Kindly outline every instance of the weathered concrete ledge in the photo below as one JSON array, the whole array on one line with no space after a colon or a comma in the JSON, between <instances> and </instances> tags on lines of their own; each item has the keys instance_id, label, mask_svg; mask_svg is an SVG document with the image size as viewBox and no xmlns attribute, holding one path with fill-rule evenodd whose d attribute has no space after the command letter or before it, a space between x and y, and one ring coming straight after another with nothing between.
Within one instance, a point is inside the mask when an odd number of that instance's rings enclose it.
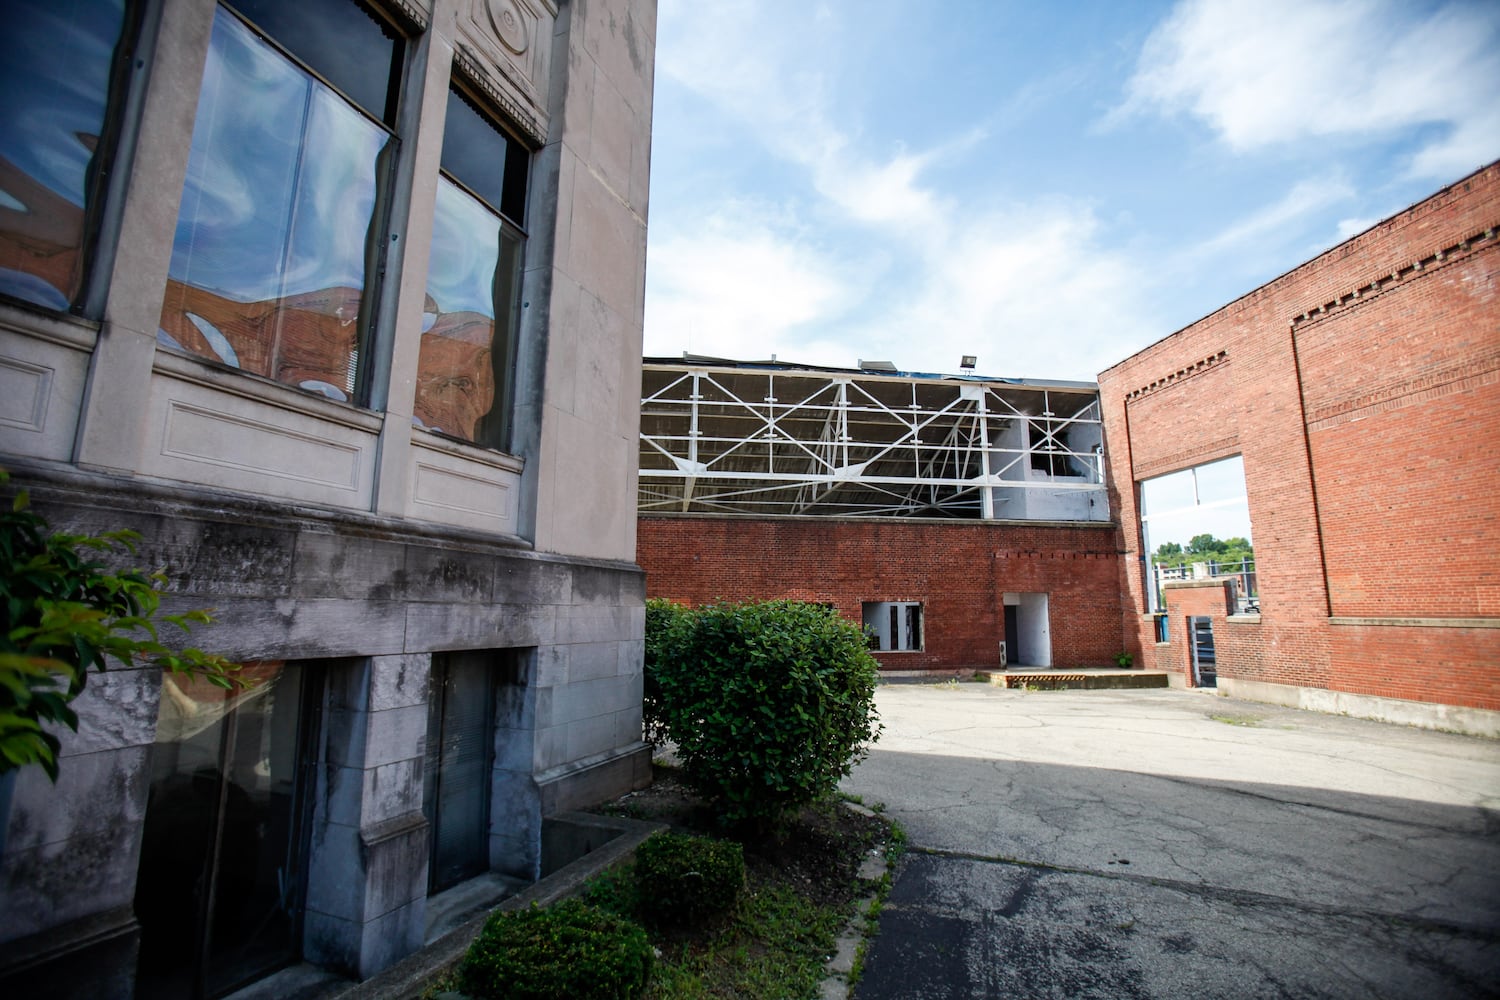
<instances>
[{"instance_id":1,"label":"weathered concrete ledge","mask_svg":"<svg viewBox=\"0 0 1500 1000\"><path fill-rule=\"evenodd\" d=\"M228 1000L406 1000L417 997L436 979L456 967L492 912L527 908L533 903L544 907L578 892L588 879L626 858L649 836L667 828L666 824L568 811L548 818L550 850L543 850L555 860L570 852L583 851L582 855L496 905L478 913L389 968L363 982L351 982L306 965L292 967L231 996Z\"/></svg>"}]
</instances>

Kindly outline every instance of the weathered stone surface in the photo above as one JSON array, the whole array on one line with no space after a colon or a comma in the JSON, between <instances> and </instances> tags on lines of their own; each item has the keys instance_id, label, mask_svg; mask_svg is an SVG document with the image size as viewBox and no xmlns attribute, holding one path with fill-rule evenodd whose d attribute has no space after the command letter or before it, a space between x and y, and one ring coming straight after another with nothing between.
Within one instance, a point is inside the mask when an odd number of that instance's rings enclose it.
<instances>
[{"instance_id":1,"label":"weathered stone surface","mask_svg":"<svg viewBox=\"0 0 1500 1000\"><path fill-rule=\"evenodd\" d=\"M410 546L407 553L406 570L411 596L424 602L443 602L463 604L489 603L492 599L494 559L490 556L422 546Z\"/></svg>"},{"instance_id":2,"label":"weathered stone surface","mask_svg":"<svg viewBox=\"0 0 1500 1000\"><path fill-rule=\"evenodd\" d=\"M557 619L557 635L569 643L631 640L641 637L641 632L633 630L633 618L626 608L610 605L600 606L596 605L576 606L559 609Z\"/></svg>"},{"instance_id":3,"label":"weathered stone surface","mask_svg":"<svg viewBox=\"0 0 1500 1000\"><path fill-rule=\"evenodd\" d=\"M65 841L55 841L27 849L9 846L0 867L0 912L6 915L0 922L0 941L11 941L107 909L131 906L134 896L139 826L115 826L88 831Z\"/></svg>"},{"instance_id":4,"label":"weathered stone surface","mask_svg":"<svg viewBox=\"0 0 1500 1000\"><path fill-rule=\"evenodd\" d=\"M535 732L529 729L507 729L497 728L495 732L495 759L494 766L499 770L530 774L534 764L534 750Z\"/></svg>"},{"instance_id":5,"label":"weathered stone surface","mask_svg":"<svg viewBox=\"0 0 1500 1000\"><path fill-rule=\"evenodd\" d=\"M156 668L127 669L116 665L104 672L90 671L84 691L70 704L80 719L77 732L61 726L49 727L62 741L61 758L104 751L151 744L155 738L162 671Z\"/></svg>"},{"instance_id":6,"label":"weathered stone surface","mask_svg":"<svg viewBox=\"0 0 1500 1000\"><path fill-rule=\"evenodd\" d=\"M334 658L401 653L402 649L404 604L399 602L289 598L263 600L241 597L215 598L215 623L200 641L230 659ZM162 606L169 611L183 611L202 606L201 600L165 599Z\"/></svg>"},{"instance_id":7,"label":"weathered stone surface","mask_svg":"<svg viewBox=\"0 0 1500 1000\"><path fill-rule=\"evenodd\" d=\"M319 966L353 976L357 976L363 937L363 924L309 908L304 913L303 949L306 960Z\"/></svg>"},{"instance_id":8,"label":"weathered stone surface","mask_svg":"<svg viewBox=\"0 0 1500 1000\"><path fill-rule=\"evenodd\" d=\"M428 712L426 705L415 705L389 709L370 713L368 717L368 730L364 763L368 769L404 760L420 759L424 751L427 734Z\"/></svg>"},{"instance_id":9,"label":"weathered stone surface","mask_svg":"<svg viewBox=\"0 0 1500 1000\"><path fill-rule=\"evenodd\" d=\"M366 923L363 928L357 973L360 978L366 978L398 961L422 946L425 926L425 894ZM425 884L426 864L419 866Z\"/></svg>"},{"instance_id":10,"label":"weathered stone surface","mask_svg":"<svg viewBox=\"0 0 1500 1000\"><path fill-rule=\"evenodd\" d=\"M368 712L345 709L331 709L325 713L323 722L327 736L327 763L335 767L347 767L362 772L365 768L366 750L369 726Z\"/></svg>"},{"instance_id":11,"label":"weathered stone surface","mask_svg":"<svg viewBox=\"0 0 1500 1000\"><path fill-rule=\"evenodd\" d=\"M409 604L404 608L406 625L404 641L408 652L533 646L553 642L555 634L555 609L549 606L503 605L479 607L438 604Z\"/></svg>"},{"instance_id":12,"label":"weathered stone surface","mask_svg":"<svg viewBox=\"0 0 1500 1000\"><path fill-rule=\"evenodd\" d=\"M423 792L422 757L416 757L371 768L364 773L364 794L360 816L362 822L366 824L389 820L405 814L421 811Z\"/></svg>"},{"instance_id":13,"label":"weathered stone surface","mask_svg":"<svg viewBox=\"0 0 1500 1000\"><path fill-rule=\"evenodd\" d=\"M496 604L518 604L559 605L569 603L571 598L571 568L551 561L534 559L502 558L495 562L492 586L492 598Z\"/></svg>"},{"instance_id":14,"label":"weathered stone surface","mask_svg":"<svg viewBox=\"0 0 1500 1000\"><path fill-rule=\"evenodd\" d=\"M373 658L369 708L373 711L427 704L431 665L431 654L420 653Z\"/></svg>"},{"instance_id":15,"label":"weathered stone surface","mask_svg":"<svg viewBox=\"0 0 1500 1000\"><path fill-rule=\"evenodd\" d=\"M569 659L569 681L574 683L606 677L612 677L618 675L620 662L619 643L614 641L573 643L566 647Z\"/></svg>"},{"instance_id":16,"label":"weathered stone surface","mask_svg":"<svg viewBox=\"0 0 1500 1000\"><path fill-rule=\"evenodd\" d=\"M576 605L603 606L615 606L643 603L645 596L645 575L636 571L590 566L582 566L574 570L572 581L572 603Z\"/></svg>"},{"instance_id":17,"label":"weathered stone surface","mask_svg":"<svg viewBox=\"0 0 1500 1000\"><path fill-rule=\"evenodd\" d=\"M139 944L139 928L129 907L121 907L85 917L0 947L0 995L19 998L44 997L48 1000L131 1000L135 995L134 973Z\"/></svg>"},{"instance_id":18,"label":"weathered stone surface","mask_svg":"<svg viewBox=\"0 0 1500 1000\"><path fill-rule=\"evenodd\" d=\"M409 588L406 569L407 547L397 542L355 537L342 534L304 530L297 538L293 578L295 592L300 596L380 600L399 600L407 597Z\"/></svg>"},{"instance_id":19,"label":"weathered stone surface","mask_svg":"<svg viewBox=\"0 0 1500 1000\"><path fill-rule=\"evenodd\" d=\"M17 772L7 832L7 849L21 849L65 843L114 831L135 831L144 818L149 774L149 746L139 746L72 756L61 764L57 784L53 784L39 767L29 767ZM124 860L134 878L134 857ZM91 889L82 883L73 890L87 894Z\"/></svg>"},{"instance_id":20,"label":"weathered stone surface","mask_svg":"<svg viewBox=\"0 0 1500 1000\"><path fill-rule=\"evenodd\" d=\"M361 832L365 887L362 915L366 922L425 897L429 831L427 823L419 811L366 826Z\"/></svg>"},{"instance_id":21,"label":"weathered stone surface","mask_svg":"<svg viewBox=\"0 0 1500 1000\"><path fill-rule=\"evenodd\" d=\"M314 912L348 921L360 921L365 909L363 899L366 891L359 828L342 822L321 822L316 824L310 839L310 859L305 906L309 916Z\"/></svg>"}]
</instances>

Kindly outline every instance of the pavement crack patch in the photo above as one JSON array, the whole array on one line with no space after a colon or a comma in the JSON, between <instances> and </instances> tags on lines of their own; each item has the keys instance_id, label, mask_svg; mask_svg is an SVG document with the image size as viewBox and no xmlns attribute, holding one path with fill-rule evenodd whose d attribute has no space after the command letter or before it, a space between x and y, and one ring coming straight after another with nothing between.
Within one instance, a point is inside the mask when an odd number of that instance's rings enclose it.
<instances>
[{"instance_id":1,"label":"pavement crack patch","mask_svg":"<svg viewBox=\"0 0 1500 1000\"><path fill-rule=\"evenodd\" d=\"M1399 825L1422 830L1435 830L1445 834L1452 833L1451 828L1428 823L1326 804L1267 794L1243 788L1232 787L1190 779L1168 776L1159 776L1161 780L1198 789L1212 788L1226 793L1284 806L1296 807L1355 818Z\"/></svg>"},{"instance_id":2,"label":"pavement crack patch","mask_svg":"<svg viewBox=\"0 0 1500 1000\"><path fill-rule=\"evenodd\" d=\"M986 855L961 850L916 846L911 846L908 854L1017 867L1042 872L1082 876L1169 889L1187 894L1249 907L1274 908L1321 916L1349 917L1416 929L1441 932L1485 942L1500 943L1500 927L1358 908L1345 908L1251 890L1228 888L1170 878L1062 865L1000 855Z\"/></svg>"}]
</instances>

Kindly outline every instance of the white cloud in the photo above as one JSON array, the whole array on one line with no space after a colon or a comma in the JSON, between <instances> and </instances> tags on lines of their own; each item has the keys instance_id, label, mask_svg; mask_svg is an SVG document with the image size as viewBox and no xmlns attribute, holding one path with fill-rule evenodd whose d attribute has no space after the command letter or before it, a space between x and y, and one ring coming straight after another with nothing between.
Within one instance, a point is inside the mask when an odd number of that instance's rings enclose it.
<instances>
[{"instance_id":1,"label":"white cloud","mask_svg":"<svg viewBox=\"0 0 1500 1000\"><path fill-rule=\"evenodd\" d=\"M746 206L730 206L695 225L693 230L653 238L649 251L644 353L653 356L673 356L683 351L739 359L762 359L773 353L806 363L850 364L850 359L826 357L826 348L807 342L804 329L845 309L856 283L827 252Z\"/></svg>"},{"instance_id":2,"label":"white cloud","mask_svg":"<svg viewBox=\"0 0 1500 1000\"><path fill-rule=\"evenodd\" d=\"M1363 232L1373 226L1380 220L1374 217L1352 217L1339 220L1337 224L1337 238L1341 241Z\"/></svg>"},{"instance_id":3,"label":"white cloud","mask_svg":"<svg viewBox=\"0 0 1500 1000\"><path fill-rule=\"evenodd\" d=\"M666 230L653 218L646 313L646 353L671 356L683 351L737 358L779 357L793 361L849 366L861 358L881 358L911 370L955 371L962 353L978 353L984 374L1086 379L1143 343L1159 328L1143 320L1141 267L1123 253L1103 247L1092 209L1077 204L1017 205L958 203L923 177L931 167L963 157L985 137L979 125L920 150L898 145L874 153L863 144L858 122L835 113L828 78L793 66L820 66L835 74L842 7L810 19L779 17L770 6L746 3L684 4L663 0L657 75L710 102L758 145L799 170L814 200L804 217L817 217L825 227L816 245L798 227L772 213L714 209L708 218Z\"/></svg>"},{"instance_id":4,"label":"white cloud","mask_svg":"<svg viewBox=\"0 0 1500 1000\"><path fill-rule=\"evenodd\" d=\"M1119 116L1150 111L1191 114L1207 122L1233 151L1246 151L1278 144L1340 136L1394 135L1397 131L1436 126L1440 133L1412 157L1411 175L1447 179L1483 164L1500 153L1500 115L1495 98L1500 82L1500 7L1482 3L1450 3L1426 14L1396 0L1183 0L1146 41Z\"/></svg>"},{"instance_id":5,"label":"white cloud","mask_svg":"<svg viewBox=\"0 0 1500 1000\"><path fill-rule=\"evenodd\" d=\"M1209 240L1194 248L1194 255L1200 255L1234 249L1291 227L1297 228L1329 206L1354 197L1354 188L1339 176L1329 176L1300 181L1281 199L1236 222Z\"/></svg>"},{"instance_id":6,"label":"white cloud","mask_svg":"<svg viewBox=\"0 0 1500 1000\"><path fill-rule=\"evenodd\" d=\"M1143 301L1146 273L1128 254L1104 245L1096 217L1088 207L1071 204L1050 204L1006 209L970 216L954 224L955 239L941 251L927 256L923 278L910 297L869 329L873 342L900 365L939 371L954 371L962 354L979 355L978 371L991 375L1092 380L1098 372L1162 333Z\"/></svg>"}]
</instances>

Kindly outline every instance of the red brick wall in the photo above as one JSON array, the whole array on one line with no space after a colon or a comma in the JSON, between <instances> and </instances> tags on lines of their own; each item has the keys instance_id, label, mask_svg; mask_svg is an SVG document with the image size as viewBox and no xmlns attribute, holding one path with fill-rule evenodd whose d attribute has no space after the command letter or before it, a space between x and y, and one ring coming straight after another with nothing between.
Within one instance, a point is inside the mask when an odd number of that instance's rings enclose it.
<instances>
[{"instance_id":1,"label":"red brick wall","mask_svg":"<svg viewBox=\"0 0 1500 1000\"><path fill-rule=\"evenodd\" d=\"M1100 376L1112 504L1123 526L1122 627L1145 664L1180 670L1188 654L1175 619L1171 646L1157 647L1145 608L1135 484L1144 479L1235 453L1243 455L1263 620L1228 625L1220 676L1478 707L1500 708L1500 629L1476 626L1500 622L1500 479L1500 239L1500 163L1486 168L1120 363ZM1409 617L1426 620L1424 628L1396 624Z\"/></svg>"},{"instance_id":2,"label":"red brick wall","mask_svg":"<svg viewBox=\"0 0 1500 1000\"><path fill-rule=\"evenodd\" d=\"M925 640L923 651L877 653L884 670L997 669L998 642L1004 638L1003 593L1049 593L1049 622L1054 666L1110 666L1121 649L1117 534L1108 524L1061 526L1002 523L646 515L639 518L637 559L646 572L647 594L697 606L717 599L744 600L788 598L831 603L849 620L860 622L862 602L915 601L923 603Z\"/></svg>"},{"instance_id":3,"label":"red brick wall","mask_svg":"<svg viewBox=\"0 0 1500 1000\"><path fill-rule=\"evenodd\" d=\"M1204 581L1188 584L1167 585L1164 589L1167 612L1170 643L1159 648L1156 668L1182 673L1188 686L1195 686L1191 666L1191 644L1187 618L1207 616L1212 620L1216 664L1231 667L1235 659L1227 623L1228 601L1225 585L1221 582Z\"/></svg>"}]
</instances>

